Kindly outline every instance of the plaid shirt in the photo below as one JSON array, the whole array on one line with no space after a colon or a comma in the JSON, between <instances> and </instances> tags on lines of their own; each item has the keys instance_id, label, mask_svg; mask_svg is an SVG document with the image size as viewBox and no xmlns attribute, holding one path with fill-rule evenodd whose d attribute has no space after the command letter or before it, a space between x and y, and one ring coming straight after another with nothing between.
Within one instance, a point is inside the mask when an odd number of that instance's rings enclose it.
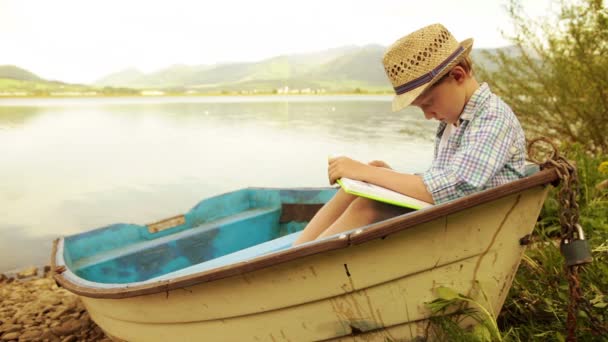
<instances>
[{"instance_id":1,"label":"plaid shirt","mask_svg":"<svg viewBox=\"0 0 608 342\"><path fill-rule=\"evenodd\" d=\"M460 117L460 124L451 135L443 149L439 151L439 143L447 123L440 123L436 136L434 158L431 168L422 174L423 181L434 200L438 204L489 188L504 184L523 177L526 152L525 136L518 120L508 105L503 102L500 98L491 92L487 84L483 83L473 94L466 105Z\"/></svg>"}]
</instances>

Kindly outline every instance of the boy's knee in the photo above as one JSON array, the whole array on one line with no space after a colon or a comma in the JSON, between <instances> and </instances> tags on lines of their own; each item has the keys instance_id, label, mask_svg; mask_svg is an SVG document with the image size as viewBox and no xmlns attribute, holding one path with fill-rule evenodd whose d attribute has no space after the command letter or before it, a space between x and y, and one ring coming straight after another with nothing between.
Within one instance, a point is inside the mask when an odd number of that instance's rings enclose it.
<instances>
[{"instance_id":1,"label":"boy's knee","mask_svg":"<svg viewBox=\"0 0 608 342\"><path fill-rule=\"evenodd\" d=\"M362 218L369 223L373 223L413 211L411 209L403 208L364 198L358 197L349 205L349 210L356 215Z\"/></svg>"},{"instance_id":2,"label":"boy's knee","mask_svg":"<svg viewBox=\"0 0 608 342\"><path fill-rule=\"evenodd\" d=\"M363 218L371 223L382 219L383 217L381 207L379 202L360 197L356 198L350 205L348 209L358 216Z\"/></svg>"}]
</instances>

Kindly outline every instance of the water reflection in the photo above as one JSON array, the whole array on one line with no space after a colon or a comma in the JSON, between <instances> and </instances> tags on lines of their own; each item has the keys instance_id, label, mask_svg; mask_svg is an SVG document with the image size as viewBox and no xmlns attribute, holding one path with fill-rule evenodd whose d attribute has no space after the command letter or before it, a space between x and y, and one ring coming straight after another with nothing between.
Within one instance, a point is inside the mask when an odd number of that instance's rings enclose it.
<instances>
[{"instance_id":1,"label":"water reflection","mask_svg":"<svg viewBox=\"0 0 608 342\"><path fill-rule=\"evenodd\" d=\"M59 235L71 234L116 222L146 223L184 212L203 198L248 186L291 187L327 186L326 159L328 154L345 154L363 161L383 159L397 169L410 172L422 171L432 159L432 141L436 124L423 119L423 114L414 110L395 113L390 112L390 97L331 97L303 98L253 97L233 101L186 98L181 102L169 98L165 101L98 99L62 99L55 103L47 99L16 102L0 102L0 184L0 249L14 254L27 253L36 249L40 240ZM12 265L0 259L0 271Z\"/></svg>"},{"instance_id":2,"label":"water reflection","mask_svg":"<svg viewBox=\"0 0 608 342\"><path fill-rule=\"evenodd\" d=\"M25 226L9 225L0 225L0 235L3 239L0 243L3 246L0 249L0 272L10 271L14 271L30 265L34 265L39 266L49 264L49 258L53 240L60 236L57 234L30 235ZM10 241L3 240L10 238Z\"/></svg>"},{"instance_id":3,"label":"water reflection","mask_svg":"<svg viewBox=\"0 0 608 342\"><path fill-rule=\"evenodd\" d=\"M34 119L41 111L38 107L8 107L0 105L0 130L5 129L14 128L25 125L28 121Z\"/></svg>"}]
</instances>

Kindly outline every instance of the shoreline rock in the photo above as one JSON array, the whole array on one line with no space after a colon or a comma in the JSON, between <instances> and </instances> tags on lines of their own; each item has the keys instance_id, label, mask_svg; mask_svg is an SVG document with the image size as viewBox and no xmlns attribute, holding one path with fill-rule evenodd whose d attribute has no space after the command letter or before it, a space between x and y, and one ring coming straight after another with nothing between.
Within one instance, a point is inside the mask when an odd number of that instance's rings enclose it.
<instances>
[{"instance_id":1,"label":"shoreline rock","mask_svg":"<svg viewBox=\"0 0 608 342\"><path fill-rule=\"evenodd\" d=\"M28 278L33 277L38 275L38 268L34 266L31 266L17 273L17 278L20 279Z\"/></svg>"},{"instance_id":2,"label":"shoreline rock","mask_svg":"<svg viewBox=\"0 0 608 342\"><path fill-rule=\"evenodd\" d=\"M10 274L0 273L0 341L14 341L18 342L27 341L44 341L55 342L78 341L95 341L112 342L91 319L79 297L56 285L50 274L50 267L46 266L42 268L32 267Z\"/></svg>"}]
</instances>

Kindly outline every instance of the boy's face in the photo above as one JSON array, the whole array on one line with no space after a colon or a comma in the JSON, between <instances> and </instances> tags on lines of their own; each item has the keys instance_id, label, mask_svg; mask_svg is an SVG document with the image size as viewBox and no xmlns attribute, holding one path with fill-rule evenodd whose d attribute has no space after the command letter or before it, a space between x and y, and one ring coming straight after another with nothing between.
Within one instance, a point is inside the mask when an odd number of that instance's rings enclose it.
<instances>
[{"instance_id":1,"label":"boy's face","mask_svg":"<svg viewBox=\"0 0 608 342\"><path fill-rule=\"evenodd\" d=\"M463 79L467 74L463 75L459 69L457 72L458 65L442 80L431 88L420 95L412 104L422 109L426 119L433 119L451 124L457 123L466 103L466 93Z\"/></svg>"}]
</instances>

